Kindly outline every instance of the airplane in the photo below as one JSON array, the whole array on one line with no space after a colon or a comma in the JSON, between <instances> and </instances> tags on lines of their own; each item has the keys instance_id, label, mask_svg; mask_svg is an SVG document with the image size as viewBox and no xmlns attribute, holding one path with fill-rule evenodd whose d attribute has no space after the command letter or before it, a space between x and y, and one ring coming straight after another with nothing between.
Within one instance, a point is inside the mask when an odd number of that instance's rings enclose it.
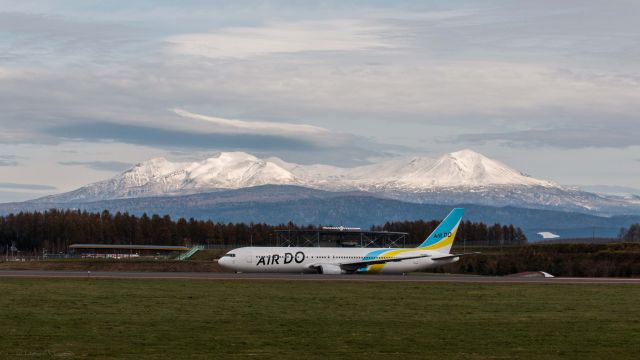
<instances>
[{"instance_id":1,"label":"airplane","mask_svg":"<svg viewBox=\"0 0 640 360\"><path fill-rule=\"evenodd\" d=\"M271 272L288 273L350 274L354 273L385 274L405 274L409 272L418 271L455 262L462 256L476 254L472 253L451 254L450 251L464 212L463 208L455 208L449 214L427 238L422 244L415 248L369 248L313 247L245 247L232 250L227 253L218 260L219 266L240 273Z\"/></svg>"}]
</instances>

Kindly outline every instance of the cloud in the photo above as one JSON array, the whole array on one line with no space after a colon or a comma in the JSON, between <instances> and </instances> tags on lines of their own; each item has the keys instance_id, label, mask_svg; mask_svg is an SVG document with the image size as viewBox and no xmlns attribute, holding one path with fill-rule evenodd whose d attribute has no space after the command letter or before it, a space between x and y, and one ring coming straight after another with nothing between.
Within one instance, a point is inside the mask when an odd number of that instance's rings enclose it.
<instances>
[{"instance_id":1,"label":"cloud","mask_svg":"<svg viewBox=\"0 0 640 360\"><path fill-rule=\"evenodd\" d=\"M0 188L6 189L29 190L54 190L58 189L55 186L36 184L11 183L3 182L1 183L0 184Z\"/></svg>"},{"instance_id":2,"label":"cloud","mask_svg":"<svg viewBox=\"0 0 640 360\"><path fill-rule=\"evenodd\" d=\"M155 36L148 35L143 45L116 52L127 54L127 61L107 61L96 51L90 61L74 62L73 68L39 69L11 82L0 83L0 91L9 104L0 103L1 108L20 104L18 111L68 118L71 111L75 117L87 117L92 111L117 115L128 113L142 117L160 109L172 108L205 109L220 116L296 119L309 114L348 118L354 116L403 120L428 117L433 121L444 115L502 115L521 110L535 111L541 107L567 109L578 113L610 108L612 113L637 113L640 100L638 70L599 64L557 61L556 52L559 47L574 56L599 48L606 55L621 49L633 49L633 38L605 32L597 37L583 35L582 30L597 24L569 21L574 9L550 13L545 6L509 7L482 7L473 11L465 9L436 12L381 9L374 20L357 13L361 5L345 14L332 13L333 19L309 21L276 21L262 25L226 27L206 33L181 30L185 33L167 37L168 42L158 42ZM18 14L4 27L12 31L46 33L50 30L58 39L81 35L88 43L94 38L100 39L99 49L111 49L113 45L131 44L134 39L123 38L123 30L110 38L105 35L120 24L101 21L71 21L67 18ZM560 36L554 31L539 32L534 20L540 17L551 22L569 36ZM74 48L57 48L53 54L57 58L72 57L83 50ZM38 37L27 42L35 49L49 46L49 38ZM108 27L93 31L87 28L95 22ZM531 54L543 44L552 50ZM25 110L24 103L37 104L35 109ZM63 40L67 47L79 43L75 40ZM381 11L390 12L389 19L382 16ZM625 21L625 29L637 27ZM622 56L615 63L631 58Z\"/></svg>"},{"instance_id":3,"label":"cloud","mask_svg":"<svg viewBox=\"0 0 640 360\"><path fill-rule=\"evenodd\" d=\"M0 203L19 202L34 199L45 195L41 192L15 191L17 190L4 191L0 188Z\"/></svg>"},{"instance_id":4,"label":"cloud","mask_svg":"<svg viewBox=\"0 0 640 360\"><path fill-rule=\"evenodd\" d=\"M640 124L634 119L630 118L607 120L607 114L602 114L601 118L591 119L584 119L575 122L567 121L559 125L541 129L529 129L517 131L511 131L487 133L465 134L457 136L454 141L476 144L484 144L490 142L496 142L513 147L532 147L545 146L570 149L591 148L624 148L640 145Z\"/></svg>"},{"instance_id":5,"label":"cloud","mask_svg":"<svg viewBox=\"0 0 640 360\"><path fill-rule=\"evenodd\" d=\"M609 194L617 195L634 194L640 195L640 188L624 186L600 185L577 185L580 189L591 192Z\"/></svg>"},{"instance_id":6,"label":"cloud","mask_svg":"<svg viewBox=\"0 0 640 360\"><path fill-rule=\"evenodd\" d=\"M315 148L314 144L302 138L296 139L273 135L245 134L197 133L174 129L168 129L103 122L98 123L85 123L54 127L44 130L47 134L69 140L96 141L110 141L167 148L232 149L242 149L263 151L268 150L299 150Z\"/></svg>"},{"instance_id":7,"label":"cloud","mask_svg":"<svg viewBox=\"0 0 640 360\"><path fill-rule=\"evenodd\" d=\"M123 171L131 167L131 164L129 163L117 161L61 161L57 163L62 165L73 166L81 166L100 171L118 172Z\"/></svg>"},{"instance_id":8,"label":"cloud","mask_svg":"<svg viewBox=\"0 0 640 360\"><path fill-rule=\"evenodd\" d=\"M212 58L244 58L268 54L331 51L350 51L392 47L377 34L385 29L362 20L347 20L341 19L329 21L313 21L274 23L259 27L239 27L222 29L216 32L204 33L194 33L171 36L166 39L171 51L178 54L200 56Z\"/></svg>"},{"instance_id":9,"label":"cloud","mask_svg":"<svg viewBox=\"0 0 640 360\"><path fill-rule=\"evenodd\" d=\"M178 115L182 117L204 121L217 126L215 130L222 131L232 131L244 133L251 133L262 134L267 133L271 134L304 135L326 135L330 132L327 129L311 125L303 124L296 124L276 122L251 121L228 119L197 114L181 109L172 110Z\"/></svg>"},{"instance_id":10,"label":"cloud","mask_svg":"<svg viewBox=\"0 0 640 360\"><path fill-rule=\"evenodd\" d=\"M346 134L328 133L327 137L334 136L341 139L330 144L323 143L323 137L316 138L299 134L270 135L250 132L238 133L219 133L202 129L198 131L187 131L175 128L159 128L103 122L62 125L48 128L43 131L43 135L55 138L62 142L103 142L122 143L147 146L165 151L182 151L193 152L194 150L206 152L217 151L247 151L263 157L276 156L303 163L324 162L344 165L365 164L369 158L383 156L405 149L401 146L381 144L368 139ZM82 165L81 160L72 162L60 162L64 165Z\"/></svg>"},{"instance_id":11,"label":"cloud","mask_svg":"<svg viewBox=\"0 0 640 360\"><path fill-rule=\"evenodd\" d=\"M0 31L5 41L0 41L0 57L15 63L32 63L40 65L44 61L50 63L64 63L70 61L76 62L99 57L106 61L126 57L131 54L131 50L141 46L141 36L144 32L131 24L120 21L102 21L94 19L79 19L56 15L36 13L0 12Z\"/></svg>"},{"instance_id":12,"label":"cloud","mask_svg":"<svg viewBox=\"0 0 640 360\"><path fill-rule=\"evenodd\" d=\"M16 161L17 157L12 155L0 155L0 166L16 166L19 164L17 160Z\"/></svg>"},{"instance_id":13,"label":"cloud","mask_svg":"<svg viewBox=\"0 0 640 360\"><path fill-rule=\"evenodd\" d=\"M17 34L26 34L45 35L49 37L69 37L78 38L91 36L92 37L106 38L115 34L123 35L132 29L121 28L120 24L98 21L83 21L61 16L32 13L10 12L0 12L0 31L4 33Z\"/></svg>"},{"instance_id":14,"label":"cloud","mask_svg":"<svg viewBox=\"0 0 640 360\"><path fill-rule=\"evenodd\" d=\"M286 101L311 108L320 108L326 111L359 112L378 116L391 113L419 113L433 116L442 115L453 116L473 114L480 115L501 115L515 112L554 108L578 112L608 109L613 113L636 113L640 99L639 84L631 81L624 82L614 76L603 76L587 71L582 72L543 65L522 63L475 61L436 62L424 61L419 64L387 64L375 66L357 65L330 66L313 64L275 71L275 67L249 69L245 74L252 78L252 87L249 91L279 103ZM235 93L237 86L230 84L227 89ZM293 79L298 81L278 81L278 78Z\"/></svg>"},{"instance_id":15,"label":"cloud","mask_svg":"<svg viewBox=\"0 0 640 360\"><path fill-rule=\"evenodd\" d=\"M326 146L354 142L354 138L329 129L338 129L364 136L417 138L415 133L399 133L400 125L415 122L431 126L495 129L485 127L486 119L503 118L512 123L523 123L517 118L560 110L574 118L574 125L579 126L582 116L595 111L608 112L612 122L620 115L637 114L640 101L639 80L632 73L610 68L604 70L560 67L553 64L535 63L535 59L483 60L478 55L448 61L425 55L419 46L427 48L432 44L413 44L417 48L403 49L399 56L388 56L386 48L370 48L365 52L315 53L310 55L305 51L281 55L212 60L207 58L161 54L144 51L136 60L107 63L98 58L69 67L0 67L0 107L5 110L0 141L10 143L30 141L46 127L63 127L89 122L116 122L145 127L176 128L185 132L266 134L276 136L300 134L310 137L304 140ZM178 109L178 115L215 126L199 126L192 122L177 123L175 117L163 114L164 109ZM444 30L434 27L435 35L413 34L417 39L430 39ZM410 33L411 29L392 28L395 37L400 30ZM349 126L351 121L360 121L361 127ZM504 130L519 130L520 126L508 126ZM383 39L385 35L380 31L373 37ZM232 120L241 119L260 119L260 121ZM294 124L301 120L310 125ZM469 29L459 24L453 28ZM261 119L277 119L272 123ZM41 142L56 139L37 139Z\"/></svg>"},{"instance_id":16,"label":"cloud","mask_svg":"<svg viewBox=\"0 0 640 360\"><path fill-rule=\"evenodd\" d=\"M220 109L243 106L243 115L287 118L313 115L314 118L332 116L382 118L403 121L407 119L441 118L445 116L486 115L490 116L555 109L576 114L605 111L615 114L637 114L640 98L640 80L614 70L603 73L599 71L572 69L535 63L462 60L448 62L427 60L415 61L404 59L397 62L365 63L359 59L350 61L339 56L325 61L285 60L273 59L253 60L249 63L233 62L214 64L193 60L189 77L180 82L167 79L175 88L192 92L194 87L210 89L209 98ZM196 104L200 95L196 92L193 100L184 100L185 104ZM187 73L182 70L175 69L175 75ZM374 51L370 59L377 59Z\"/></svg>"},{"instance_id":17,"label":"cloud","mask_svg":"<svg viewBox=\"0 0 640 360\"><path fill-rule=\"evenodd\" d=\"M297 124L274 121L252 121L221 118L197 114L181 109L174 109L175 113L182 117L204 123L208 126L202 131L233 135L258 136L274 136L281 139L288 139L298 142L303 142L311 145L303 149L303 155L294 156L287 154L285 158L296 158L303 162L307 162L312 155L325 161L333 161L339 163L360 163L368 158L383 156L388 151L399 150L401 146L393 146L348 133L334 132L322 127L305 124ZM353 156L352 161L345 161L344 156Z\"/></svg>"},{"instance_id":18,"label":"cloud","mask_svg":"<svg viewBox=\"0 0 640 360\"><path fill-rule=\"evenodd\" d=\"M565 148L623 146L636 143L638 129L628 118L640 112L640 78L634 34L638 33L637 5L629 3L617 8L584 0L578 5L559 5L551 11L547 2L501 5L406 3L302 3L286 8L277 4L213 6L207 3L175 6L140 5L112 5L108 7L13 4L5 6L25 13L0 16L0 31L5 34L0 42L0 107L2 111L0 143L59 143L71 139L123 142L184 151L244 150L287 158L307 156L297 161L339 161L348 157L363 158L384 148L375 139L420 146L420 151L434 151L440 139L456 139L446 146L486 143L514 146L551 146ZM91 154L72 158L90 162ZM556 125L556 114L561 112L565 119ZM584 119L591 114L600 114L600 120ZM181 118L165 109L179 109Z\"/></svg>"}]
</instances>

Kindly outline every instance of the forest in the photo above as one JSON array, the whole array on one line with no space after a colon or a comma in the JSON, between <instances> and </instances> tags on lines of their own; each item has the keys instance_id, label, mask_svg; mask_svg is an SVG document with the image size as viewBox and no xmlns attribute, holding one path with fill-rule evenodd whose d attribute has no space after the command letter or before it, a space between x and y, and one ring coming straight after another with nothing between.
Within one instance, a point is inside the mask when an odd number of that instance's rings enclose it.
<instances>
[{"instance_id":1,"label":"forest","mask_svg":"<svg viewBox=\"0 0 640 360\"><path fill-rule=\"evenodd\" d=\"M168 215L161 216L156 214L137 216L126 213L105 211L97 213L75 210L59 210L53 209L45 212L21 212L0 217L0 243L2 247L14 245L17 250L25 253L45 250L50 253L66 252L69 245L77 243L120 244L193 245L200 244L224 246L252 245L273 245L273 230L318 229L321 225L299 226L293 223L274 225L259 223L221 223L210 220L185 219L183 218L173 219ZM509 225L494 224L490 225L467 221L460 224L456 239L473 246L508 245L520 245L528 243L526 237L520 228ZM418 220L416 221L392 222L377 226L373 226L370 230L408 232L409 236L408 244L419 244L440 222L435 220L431 221Z\"/></svg>"},{"instance_id":2,"label":"forest","mask_svg":"<svg viewBox=\"0 0 640 360\"><path fill-rule=\"evenodd\" d=\"M483 275L498 276L530 271L544 271L555 276L576 277L635 277L640 276L640 243L618 242L605 244L573 243L518 246L491 251L487 248L481 249L482 253L475 256L464 257L458 262L433 270L437 272L463 273Z\"/></svg>"},{"instance_id":3,"label":"forest","mask_svg":"<svg viewBox=\"0 0 640 360\"><path fill-rule=\"evenodd\" d=\"M498 224L488 225L479 222L463 221L460 225L456 237L456 242L465 241L466 245L475 246L523 245L527 243L527 238L521 229L512 225L504 225ZM424 240L425 236L429 234L436 228L440 221L436 220L428 221L419 220L415 221L388 222L381 226L374 226L371 230L382 231L407 232L409 238L408 243L413 244L419 244Z\"/></svg>"},{"instance_id":4,"label":"forest","mask_svg":"<svg viewBox=\"0 0 640 360\"><path fill-rule=\"evenodd\" d=\"M633 224L628 229L622 228L624 229L621 229L619 237L621 241L626 242L640 242L640 224Z\"/></svg>"}]
</instances>

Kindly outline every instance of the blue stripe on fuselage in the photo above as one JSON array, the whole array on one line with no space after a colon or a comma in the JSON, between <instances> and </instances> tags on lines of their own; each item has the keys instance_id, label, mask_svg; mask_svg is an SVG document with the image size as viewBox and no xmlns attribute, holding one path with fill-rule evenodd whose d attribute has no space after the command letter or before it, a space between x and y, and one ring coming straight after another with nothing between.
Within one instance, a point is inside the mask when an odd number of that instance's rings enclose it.
<instances>
[{"instance_id":1,"label":"blue stripe on fuselage","mask_svg":"<svg viewBox=\"0 0 640 360\"><path fill-rule=\"evenodd\" d=\"M363 261L368 260L373 260L384 253L389 251L398 250L394 248L386 248L384 249L379 249L368 253L363 257L362 258ZM365 266L358 269L357 272L367 272L368 270L368 266Z\"/></svg>"}]
</instances>

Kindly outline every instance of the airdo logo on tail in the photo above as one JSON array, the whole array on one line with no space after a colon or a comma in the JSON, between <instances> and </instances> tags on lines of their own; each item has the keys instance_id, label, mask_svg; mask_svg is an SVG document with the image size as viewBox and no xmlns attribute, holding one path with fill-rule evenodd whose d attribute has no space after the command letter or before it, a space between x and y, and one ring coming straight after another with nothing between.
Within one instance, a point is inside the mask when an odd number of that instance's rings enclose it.
<instances>
[{"instance_id":1,"label":"airdo logo on tail","mask_svg":"<svg viewBox=\"0 0 640 360\"><path fill-rule=\"evenodd\" d=\"M451 248L464 212L464 208L454 208L444 220L440 224L418 248L428 250L436 250L445 253L449 253Z\"/></svg>"}]
</instances>

